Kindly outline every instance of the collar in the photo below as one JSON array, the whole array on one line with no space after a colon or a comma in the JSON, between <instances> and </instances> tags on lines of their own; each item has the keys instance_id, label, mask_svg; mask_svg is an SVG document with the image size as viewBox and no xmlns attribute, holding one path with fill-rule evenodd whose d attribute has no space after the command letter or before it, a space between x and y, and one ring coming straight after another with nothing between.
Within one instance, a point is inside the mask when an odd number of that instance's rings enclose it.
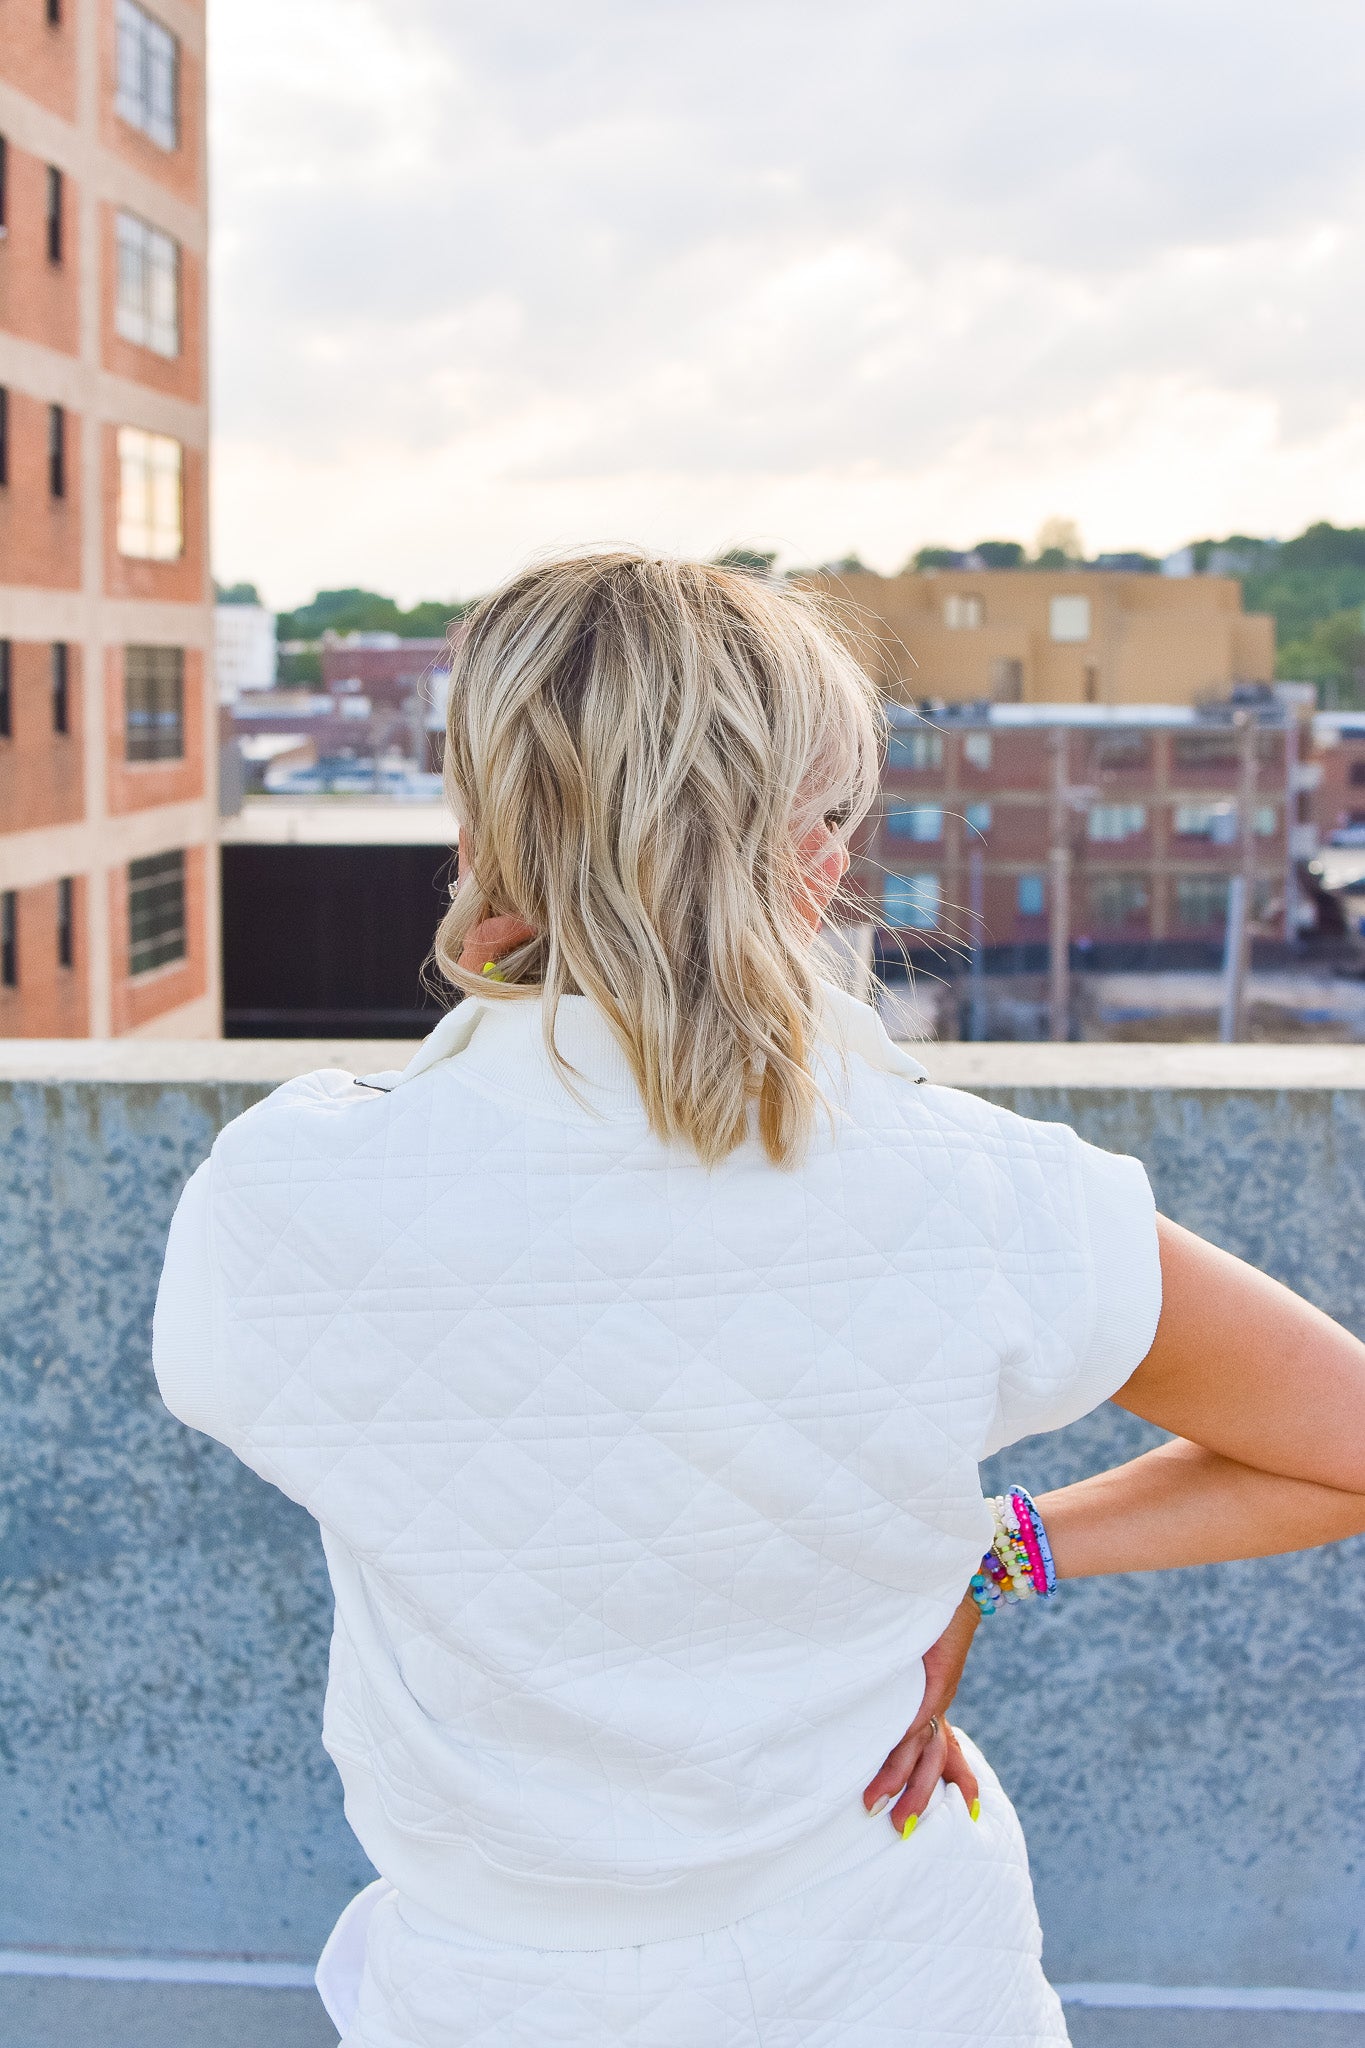
<instances>
[{"instance_id":1,"label":"collar","mask_svg":"<svg viewBox=\"0 0 1365 2048\"><path fill-rule=\"evenodd\" d=\"M544 1041L543 1004L538 998L469 998L445 1014L392 1085L401 1086L445 1062L458 1059L462 1072L528 1103L539 1102L563 1110L576 1094L589 1110L614 1118L643 1116L642 1104L628 1061L604 1013L586 996L563 996L556 1010L555 1045L571 1071L564 1076L551 1058ZM820 982L822 1063L836 1066L852 1055L876 1069L920 1083L928 1079L927 1070L889 1036L874 1009L826 982Z\"/></svg>"}]
</instances>

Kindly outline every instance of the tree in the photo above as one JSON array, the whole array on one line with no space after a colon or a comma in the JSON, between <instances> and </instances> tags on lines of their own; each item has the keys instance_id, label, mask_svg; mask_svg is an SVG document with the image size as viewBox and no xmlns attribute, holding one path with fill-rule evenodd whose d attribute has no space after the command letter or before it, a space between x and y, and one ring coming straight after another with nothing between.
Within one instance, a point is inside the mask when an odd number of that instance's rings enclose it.
<instances>
[{"instance_id":1,"label":"tree","mask_svg":"<svg viewBox=\"0 0 1365 2048\"><path fill-rule=\"evenodd\" d=\"M977 543L973 551L981 560L985 568L992 570L1011 570L1023 567L1025 552L1022 544L1013 541L985 540Z\"/></svg>"},{"instance_id":2,"label":"tree","mask_svg":"<svg viewBox=\"0 0 1365 2048\"><path fill-rule=\"evenodd\" d=\"M214 583L215 603L222 605L244 605L259 606L261 601L257 588L253 582L240 582L227 586Z\"/></svg>"},{"instance_id":3,"label":"tree","mask_svg":"<svg viewBox=\"0 0 1365 2048\"><path fill-rule=\"evenodd\" d=\"M310 603L278 616L277 633L281 640L318 640L326 630L339 633L388 631L406 638L439 637L449 623L463 615L468 606L458 601L424 601L403 612L392 598L356 587L319 591Z\"/></svg>"},{"instance_id":4,"label":"tree","mask_svg":"<svg viewBox=\"0 0 1365 2048\"><path fill-rule=\"evenodd\" d=\"M771 575L777 557L776 552L760 551L745 547L735 547L727 550L714 559L714 566L765 576Z\"/></svg>"}]
</instances>

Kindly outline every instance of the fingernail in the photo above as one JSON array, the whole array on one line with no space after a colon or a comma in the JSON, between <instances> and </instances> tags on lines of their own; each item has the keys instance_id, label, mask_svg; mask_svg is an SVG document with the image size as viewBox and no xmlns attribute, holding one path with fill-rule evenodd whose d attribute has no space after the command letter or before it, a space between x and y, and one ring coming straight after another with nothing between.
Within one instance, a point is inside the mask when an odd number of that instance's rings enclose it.
<instances>
[{"instance_id":1,"label":"fingernail","mask_svg":"<svg viewBox=\"0 0 1365 2048\"><path fill-rule=\"evenodd\" d=\"M979 1797L972 1800L969 1810L970 1817L973 1822L977 1822L980 1818L981 1806L981 1802Z\"/></svg>"},{"instance_id":2,"label":"fingernail","mask_svg":"<svg viewBox=\"0 0 1365 2048\"><path fill-rule=\"evenodd\" d=\"M912 1813L907 1818L901 1828L901 1839L907 1841L918 1825L918 1816Z\"/></svg>"},{"instance_id":3,"label":"fingernail","mask_svg":"<svg viewBox=\"0 0 1365 2048\"><path fill-rule=\"evenodd\" d=\"M870 1816L875 1817L884 1811L891 1802L890 1795L881 1795L868 1810Z\"/></svg>"}]
</instances>

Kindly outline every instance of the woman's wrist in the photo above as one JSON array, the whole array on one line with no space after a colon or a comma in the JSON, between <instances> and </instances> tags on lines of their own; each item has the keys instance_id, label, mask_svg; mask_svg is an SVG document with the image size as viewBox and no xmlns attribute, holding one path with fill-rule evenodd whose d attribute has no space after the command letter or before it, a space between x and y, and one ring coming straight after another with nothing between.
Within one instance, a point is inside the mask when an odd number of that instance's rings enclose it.
<instances>
[{"instance_id":1,"label":"woman's wrist","mask_svg":"<svg viewBox=\"0 0 1365 2048\"><path fill-rule=\"evenodd\" d=\"M1049 1539L1037 1506L1025 1489L1015 1486L990 1501L994 1523L993 1539L969 1585L969 1594L982 1615L993 1614L1002 1601L1013 1604L1028 1599L1050 1597L1056 1588L1057 1575Z\"/></svg>"}]
</instances>

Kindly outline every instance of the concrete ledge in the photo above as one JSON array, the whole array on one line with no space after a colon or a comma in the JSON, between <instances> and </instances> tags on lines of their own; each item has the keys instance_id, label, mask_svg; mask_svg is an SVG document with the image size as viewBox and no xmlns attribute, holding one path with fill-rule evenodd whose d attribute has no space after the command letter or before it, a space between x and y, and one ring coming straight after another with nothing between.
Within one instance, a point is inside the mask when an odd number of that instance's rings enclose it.
<instances>
[{"instance_id":1,"label":"concrete ledge","mask_svg":"<svg viewBox=\"0 0 1365 2048\"><path fill-rule=\"evenodd\" d=\"M1365 1089L1365 1046L1164 1044L992 1042L909 1045L937 1083L970 1089L1175 1090L1259 1091ZM0 1081L61 1082L96 1080L127 1083L255 1083L270 1086L321 1067L338 1067L361 1074L404 1066L415 1049L417 1040L0 1040Z\"/></svg>"}]
</instances>

